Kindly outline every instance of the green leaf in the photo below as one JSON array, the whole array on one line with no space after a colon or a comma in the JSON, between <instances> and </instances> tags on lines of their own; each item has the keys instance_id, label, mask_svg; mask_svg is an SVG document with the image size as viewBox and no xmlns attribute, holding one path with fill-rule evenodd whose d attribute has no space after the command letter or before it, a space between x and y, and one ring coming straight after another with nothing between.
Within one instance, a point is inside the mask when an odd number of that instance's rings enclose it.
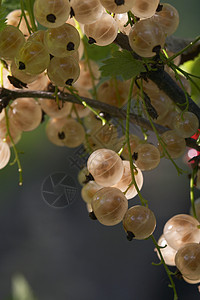
<instances>
[{"instance_id":1,"label":"green leaf","mask_svg":"<svg viewBox=\"0 0 200 300\"><path fill-rule=\"evenodd\" d=\"M125 81L133 77L139 76L141 72L146 72L143 62L138 60L134 59L131 53L132 52L126 51L128 50L125 50L121 51L115 51L113 54L113 58L110 58L102 62L105 64L99 68L102 72L102 76L110 76L112 77L121 75Z\"/></svg>"},{"instance_id":2,"label":"green leaf","mask_svg":"<svg viewBox=\"0 0 200 300\"><path fill-rule=\"evenodd\" d=\"M193 60L191 60L184 63L183 65L179 66L182 69L187 72L192 74L196 76L200 76L200 55L199 55ZM190 81L191 87L191 95L192 99L198 103L199 105L199 99L200 93L196 86L191 82ZM199 86L200 80L199 78L191 77L196 84L198 86Z\"/></svg>"},{"instance_id":3,"label":"green leaf","mask_svg":"<svg viewBox=\"0 0 200 300\"><path fill-rule=\"evenodd\" d=\"M2 0L3 8L4 6L6 10L6 14L7 14L12 11L16 9L19 9L20 7L20 1L12 0Z\"/></svg>"}]
</instances>

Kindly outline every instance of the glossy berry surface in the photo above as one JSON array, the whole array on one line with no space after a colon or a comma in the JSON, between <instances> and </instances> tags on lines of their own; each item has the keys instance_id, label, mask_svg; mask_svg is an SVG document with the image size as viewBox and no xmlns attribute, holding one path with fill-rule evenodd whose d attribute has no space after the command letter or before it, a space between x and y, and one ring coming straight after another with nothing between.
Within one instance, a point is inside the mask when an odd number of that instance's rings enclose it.
<instances>
[{"instance_id":1,"label":"glossy berry surface","mask_svg":"<svg viewBox=\"0 0 200 300\"><path fill-rule=\"evenodd\" d=\"M123 174L124 168L123 163L121 159L117 153L111 150L107 149L98 149L91 154L87 162L87 167L89 171L93 176L97 184L107 187L116 184L121 178Z\"/></svg>"},{"instance_id":2,"label":"glossy berry surface","mask_svg":"<svg viewBox=\"0 0 200 300\"><path fill-rule=\"evenodd\" d=\"M110 226L115 225L121 222L128 208L128 202L126 198L122 192L119 189L111 187L105 187L97 191L97 192L94 196L91 203L93 211L99 222L103 224L104 225Z\"/></svg>"},{"instance_id":3,"label":"glossy berry surface","mask_svg":"<svg viewBox=\"0 0 200 300\"><path fill-rule=\"evenodd\" d=\"M156 225L156 221L155 217L153 213L149 208L139 205L135 205L135 206L130 207L126 213L123 220L123 226L125 230L128 234L131 233L133 238L140 240L147 238L152 234L155 229Z\"/></svg>"}]
</instances>

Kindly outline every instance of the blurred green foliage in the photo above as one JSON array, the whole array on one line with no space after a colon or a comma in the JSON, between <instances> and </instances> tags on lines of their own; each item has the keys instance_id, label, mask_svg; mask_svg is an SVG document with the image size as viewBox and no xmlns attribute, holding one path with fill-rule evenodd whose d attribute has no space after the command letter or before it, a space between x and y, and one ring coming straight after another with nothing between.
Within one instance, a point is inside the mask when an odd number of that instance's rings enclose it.
<instances>
[{"instance_id":1,"label":"blurred green foliage","mask_svg":"<svg viewBox=\"0 0 200 300\"><path fill-rule=\"evenodd\" d=\"M184 63L180 68L187 72L200 77L200 55L193 60L188 61ZM191 96L194 101L199 105L200 105L200 92L195 85L191 82L190 81L191 87ZM192 79L200 89L200 78L191 77Z\"/></svg>"},{"instance_id":2,"label":"blurred green foliage","mask_svg":"<svg viewBox=\"0 0 200 300\"><path fill-rule=\"evenodd\" d=\"M6 14L7 14L13 10L16 9L20 8L20 1L18 0L2 0L2 5L6 10Z\"/></svg>"}]
</instances>

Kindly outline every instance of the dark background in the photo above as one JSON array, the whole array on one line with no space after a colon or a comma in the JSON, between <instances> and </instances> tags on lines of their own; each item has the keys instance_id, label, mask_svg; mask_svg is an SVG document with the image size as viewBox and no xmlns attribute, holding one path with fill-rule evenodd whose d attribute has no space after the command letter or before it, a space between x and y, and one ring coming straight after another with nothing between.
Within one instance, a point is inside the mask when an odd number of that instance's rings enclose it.
<instances>
[{"instance_id":1,"label":"dark background","mask_svg":"<svg viewBox=\"0 0 200 300\"><path fill-rule=\"evenodd\" d=\"M110 227L104 226L97 222L89 219L85 205L80 196L80 186L77 181L78 167L72 165L71 158L77 158L77 149L73 150L57 147L49 143L45 134L45 124L42 124L35 132L25 133L17 148L25 153L20 156L23 167L24 182L22 187L18 187L18 177L16 165L7 167L0 171L0 184L1 188L0 209L0 300L6 300L11 292L11 278L17 273L23 274L32 288L38 300L108 300L113 299L120 300L173 299L173 292L168 286L169 281L163 267L151 266L151 262L159 262L154 250L154 244L150 241L136 241L128 242L121 224ZM158 168L150 172L144 172L144 185L142 191L143 197L148 200L150 208L154 211L157 221L155 236L158 239L162 232L165 222L175 214L188 213L190 208L188 174L189 170L182 160L177 160L177 164L183 167L186 172L179 177L174 167L167 159L162 159ZM45 178L57 172L63 172L76 181L76 195L74 201L64 209L56 209L51 207L43 200L41 191ZM199 34L199 1L178 0L180 1L167 1L176 7L180 14L180 25L176 35L189 38ZM184 300L196 300L200 298L196 285L190 285L175 278L179 299ZM129 202L130 206L139 202L137 197ZM195 196L199 197L199 191L195 191ZM139 129L133 128L136 134Z\"/></svg>"}]
</instances>

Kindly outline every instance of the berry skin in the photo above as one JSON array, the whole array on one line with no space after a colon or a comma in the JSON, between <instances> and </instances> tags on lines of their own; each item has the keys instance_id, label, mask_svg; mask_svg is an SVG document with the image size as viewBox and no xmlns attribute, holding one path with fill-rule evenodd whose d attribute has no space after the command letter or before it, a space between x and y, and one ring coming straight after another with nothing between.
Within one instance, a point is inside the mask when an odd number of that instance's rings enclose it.
<instances>
[{"instance_id":1,"label":"berry skin","mask_svg":"<svg viewBox=\"0 0 200 300\"><path fill-rule=\"evenodd\" d=\"M98 149L91 154L87 162L87 168L94 178L97 184L107 187L116 184L121 178L123 174L124 168L123 163L121 159L116 152L113 151L108 149Z\"/></svg>"},{"instance_id":2,"label":"berry skin","mask_svg":"<svg viewBox=\"0 0 200 300\"><path fill-rule=\"evenodd\" d=\"M140 240L147 238L152 234L155 229L156 225L156 220L154 215L152 211L148 208L140 205L136 205L129 208L124 217L123 222L123 224L124 230L129 234L127 235L131 237Z\"/></svg>"},{"instance_id":3,"label":"berry skin","mask_svg":"<svg viewBox=\"0 0 200 300\"><path fill-rule=\"evenodd\" d=\"M40 125L42 117L42 113L40 105L32 98L19 98L15 100L14 100L10 107L9 112L9 117L15 125L20 131L31 131L35 129Z\"/></svg>"},{"instance_id":4,"label":"berry skin","mask_svg":"<svg viewBox=\"0 0 200 300\"><path fill-rule=\"evenodd\" d=\"M0 58L7 60L13 60L16 55L17 51L18 52L25 42L25 39L23 34L18 28L11 25L7 25L1 32L0 30Z\"/></svg>"},{"instance_id":5,"label":"berry skin","mask_svg":"<svg viewBox=\"0 0 200 300\"><path fill-rule=\"evenodd\" d=\"M185 139L177 135L178 134L174 131L176 130L169 130L160 135L168 152L171 157L172 158L174 159L179 157L184 153L186 148L186 144ZM162 147L159 143L158 147L162 155L164 153ZM167 154L166 156L165 154L166 158L168 158Z\"/></svg>"},{"instance_id":6,"label":"berry skin","mask_svg":"<svg viewBox=\"0 0 200 300\"><path fill-rule=\"evenodd\" d=\"M126 198L122 192L119 189L111 187L105 187L101 189L100 189L94 196L91 203L93 211L98 221L104 225L110 226L115 225L121 222L128 208L128 202Z\"/></svg>"},{"instance_id":7,"label":"berry skin","mask_svg":"<svg viewBox=\"0 0 200 300\"><path fill-rule=\"evenodd\" d=\"M3 169L8 163L10 159L11 153L9 145L5 142L1 140L0 143L0 169Z\"/></svg>"},{"instance_id":8,"label":"berry skin","mask_svg":"<svg viewBox=\"0 0 200 300\"><path fill-rule=\"evenodd\" d=\"M118 31L118 27L116 22L112 16L108 14L104 13L101 18L94 23L90 24L86 24L84 27L84 31L86 35L89 39L89 44L95 43L97 45L101 46L105 46L111 44L115 39L117 35Z\"/></svg>"},{"instance_id":9,"label":"berry skin","mask_svg":"<svg viewBox=\"0 0 200 300\"><path fill-rule=\"evenodd\" d=\"M101 18L103 12L103 8L98 0L81 0L83 1L77 0L71 0L70 2L71 8L72 6L73 15L77 21L83 24L90 24L95 22L99 19Z\"/></svg>"},{"instance_id":10,"label":"berry skin","mask_svg":"<svg viewBox=\"0 0 200 300\"><path fill-rule=\"evenodd\" d=\"M155 13L159 3L159 0L136 0L132 2L134 3L134 4L132 8L131 7L131 11L136 17L141 18L148 18L152 17Z\"/></svg>"},{"instance_id":11,"label":"berry skin","mask_svg":"<svg viewBox=\"0 0 200 300\"><path fill-rule=\"evenodd\" d=\"M125 195L127 199L131 199L137 195L137 191L134 185L134 183L128 190L128 188L132 181L132 176L130 166L130 162L128 161L124 161L123 159L124 171L122 177L118 183L113 186L114 187L118 188L123 192L127 191ZM140 169L135 166L134 173L136 183L139 189L140 191L143 185L143 175Z\"/></svg>"},{"instance_id":12,"label":"berry skin","mask_svg":"<svg viewBox=\"0 0 200 300\"><path fill-rule=\"evenodd\" d=\"M147 170L151 170L155 168L159 165L160 161L160 153L158 149L154 145L147 143L142 143L144 144L140 144L136 147L135 151L137 154L136 164L139 169L143 171Z\"/></svg>"},{"instance_id":13,"label":"berry skin","mask_svg":"<svg viewBox=\"0 0 200 300\"><path fill-rule=\"evenodd\" d=\"M165 239L164 235L161 235L161 236L158 241L158 245L162 247L164 247L165 248L160 248L161 253L164 259L166 264L171 266L175 266L175 256L177 252L176 250L169 246L166 240ZM159 253L156 248L156 250L157 254L160 260L160 256Z\"/></svg>"},{"instance_id":14,"label":"berry skin","mask_svg":"<svg viewBox=\"0 0 200 300\"><path fill-rule=\"evenodd\" d=\"M53 57L51 60L47 70L47 74L51 82L55 85L60 86L58 87L63 87L67 85L72 85L78 79L80 72L80 68L78 63L72 56L68 56L66 57Z\"/></svg>"},{"instance_id":15,"label":"berry skin","mask_svg":"<svg viewBox=\"0 0 200 300\"><path fill-rule=\"evenodd\" d=\"M187 111L188 112L181 113L176 115L173 121L173 127L177 134L178 135L184 138L188 138L195 134L197 131L199 127L199 121L196 115L191 112Z\"/></svg>"},{"instance_id":16,"label":"berry skin","mask_svg":"<svg viewBox=\"0 0 200 300\"><path fill-rule=\"evenodd\" d=\"M171 219L170 218L167 222L164 227L163 233L168 245L177 250L179 249L186 244L191 243L196 243L200 241L200 229L198 228L199 224L199 222L193 217L189 215L184 214L174 215Z\"/></svg>"},{"instance_id":17,"label":"berry skin","mask_svg":"<svg viewBox=\"0 0 200 300\"><path fill-rule=\"evenodd\" d=\"M80 44L80 37L78 32L76 28L73 26L69 24L66 23L61 26L55 28L51 28L45 31L44 38L44 44L45 46L48 50L51 55L58 57L64 57L70 55L71 55L76 51L77 51Z\"/></svg>"},{"instance_id":18,"label":"berry skin","mask_svg":"<svg viewBox=\"0 0 200 300\"><path fill-rule=\"evenodd\" d=\"M134 25L131 29L129 33L129 42L132 49L139 55L143 57L151 57L156 55L156 52L153 50L157 47L162 48L164 47L165 40L165 36L164 32L161 27L150 18L148 19L141 20L135 24Z\"/></svg>"},{"instance_id":19,"label":"berry skin","mask_svg":"<svg viewBox=\"0 0 200 300\"><path fill-rule=\"evenodd\" d=\"M50 57L48 52L43 44L39 42L35 41L27 41L19 51L16 56L15 61L17 66L19 70L23 70L28 73L34 75L40 74L41 73L46 70L48 66L50 61Z\"/></svg>"},{"instance_id":20,"label":"berry skin","mask_svg":"<svg viewBox=\"0 0 200 300\"><path fill-rule=\"evenodd\" d=\"M48 28L54 28L62 25L66 22L69 17L70 13L70 5L68 0L35 0L34 5L34 13L35 17L40 24Z\"/></svg>"},{"instance_id":21,"label":"berry skin","mask_svg":"<svg viewBox=\"0 0 200 300\"><path fill-rule=\"evenodd\" d=\"M179 24L179 16L178 12L175 7L174 7L168 3L161 3L162 7L162 9L158 12L156 12L154 16L152 18L163 30L167 36L168 36L174 33L176 30Z\"/></svg>"},{"instance_id":22,"label":"berry skin","mask_svg":"<svg viewBox=\"0 0 200 300\"><path fill-rule=\"evenodd\" d=\"M185 245L178 250L176 255L175 258L175 262L176 266L184 277L188 279L193 281L200 280L200 243L190 243Z\"/></svg>"},{"instance_id":23,"label":"berry skin","mask_svg":"<svg viewBox=\"0 0 200 300\"><path fill-rule=\"evenodd\" d=\"M133 7L134 1L132 0L100 0L101 3L104 8L110 12L120 14L118 13L123 13L127 12Z\"/></svg>"}]
</instances>

